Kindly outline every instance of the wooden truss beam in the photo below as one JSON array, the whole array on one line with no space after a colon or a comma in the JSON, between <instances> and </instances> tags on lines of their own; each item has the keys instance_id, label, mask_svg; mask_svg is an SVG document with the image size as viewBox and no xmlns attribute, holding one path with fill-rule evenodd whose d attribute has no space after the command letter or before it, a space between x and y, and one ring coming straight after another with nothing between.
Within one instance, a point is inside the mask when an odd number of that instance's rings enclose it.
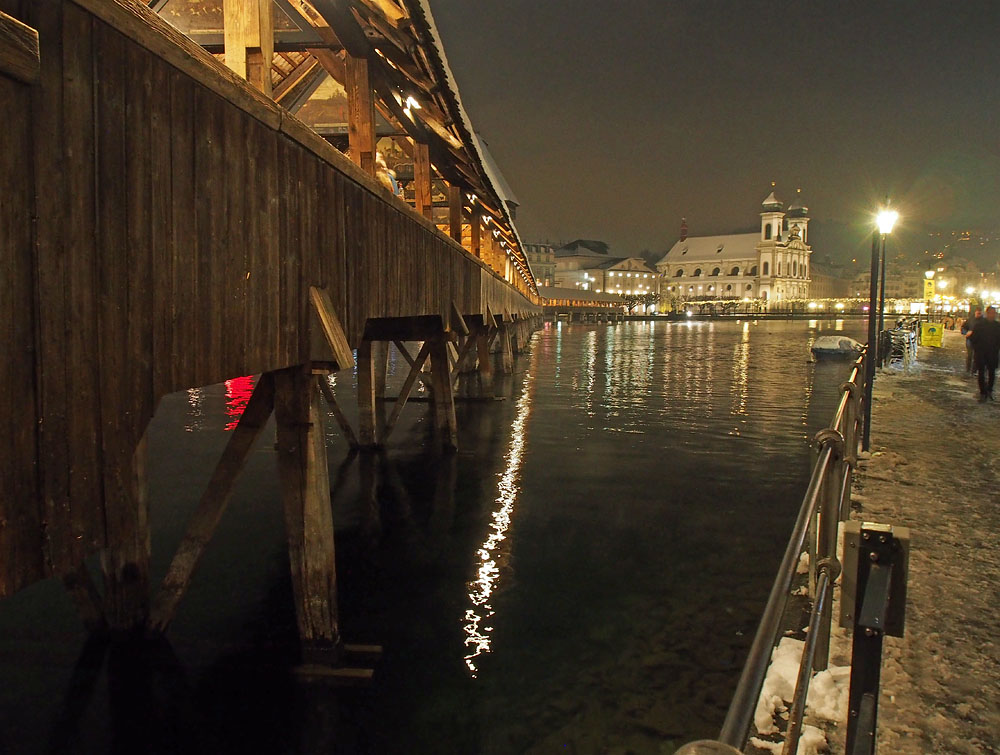
<instances>
[{"instance_id":1,"label":"wooden truss beam","mask_svg":"<svg viewBox=\"0 0 1000 755\"><path fill-rule=\"evenodd\" d=\"M273 5L271 0L223 0L225 48L225 64L232 70L266 95L271 96L272 90L270 68L274 52L274 34Z\"/></svg>"},{"instance_id":2,"label":"wooden truss beam","mask_svg":"<svg viewBox=\"0 0 1000 755\"><path fill-rule=\"evenodd\" d=\"M39 77L40 65L38 35L38 31L0 11L0 72L28 84L35 83Z\"/></svg>"}]
</instances>

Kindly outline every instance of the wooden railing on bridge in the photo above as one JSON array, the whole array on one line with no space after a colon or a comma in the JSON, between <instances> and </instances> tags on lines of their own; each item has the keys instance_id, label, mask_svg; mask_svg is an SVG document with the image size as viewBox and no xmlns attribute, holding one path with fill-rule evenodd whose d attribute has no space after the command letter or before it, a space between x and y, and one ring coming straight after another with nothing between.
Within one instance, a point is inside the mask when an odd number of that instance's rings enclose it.
<instances>
[{"instance_id":1,"label":"wooden railing on bridge","mask_svg":"<svg viewBox=\"0 0 1000 755\"><path fill-rule=\"evenodd\" d=\"M456 315L479 317L491 329L496 321L533 317L541 308L519 279L514 286L383 188L328 143L136 3L120 0L0 0L0 10L25 9L22 20L38 31L40 56L10 50L10 24L0 27L0 112L4 113L4 137L0 145L0 253L0 345L2 349L0 423L5 429L0 507L0 598L48 575L64 575L86 606L91 588L81 567L85 556L104 548L108 590L142 578L132 573L148 544L142 476L144 432L162 395L240 375L274 372L319 361L345 368L343 352L332 354L309 292L321 292L351 349L362 345L366 324L374 319L436 317L445 331ZM308 420L308 404L283 407L287 421ZM275 378L276 391L294 382Z\"/></svg>"}]
</instances>

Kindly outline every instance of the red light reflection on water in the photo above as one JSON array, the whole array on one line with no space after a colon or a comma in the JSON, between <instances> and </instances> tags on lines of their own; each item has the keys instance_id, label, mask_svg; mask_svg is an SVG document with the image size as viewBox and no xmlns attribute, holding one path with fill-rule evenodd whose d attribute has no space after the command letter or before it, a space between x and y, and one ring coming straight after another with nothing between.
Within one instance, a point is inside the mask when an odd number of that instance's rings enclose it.
<instances>
[{"instance_id":1,"label":"red light reflection on water","mask_svg":"<svg viewBox=\"0 0 1000 755\"><path fill-rule=\"evenodd\" d=\"M246 407L254 388L254 376L245 376L225 381L226 393L226 413L231 419L225 426L225 431L231 431L236 427Z\"/></svg>"}]
</instances>

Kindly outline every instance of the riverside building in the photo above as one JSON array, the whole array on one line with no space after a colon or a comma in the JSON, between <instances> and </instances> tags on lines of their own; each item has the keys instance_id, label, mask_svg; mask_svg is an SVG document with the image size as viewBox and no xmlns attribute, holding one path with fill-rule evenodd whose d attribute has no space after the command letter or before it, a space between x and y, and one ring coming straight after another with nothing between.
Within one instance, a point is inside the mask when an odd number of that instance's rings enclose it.
<instances>
[{"instance_id":1,"label":"riverside building","mask_svg":"<svg viewBox=\"0 0 1000 755\"><path fill-rule=\"evenodd\" d=\"M659 274L640 257L620 257L611 255L607 244L599 241L579 239L555 250L555 285L565 288L626 296L656 296L659 292Z\"/></svg>"},{"instance_id":2,"label":"riverside building","mask_svg":"<svg viewBox=\"0 0 1000 755\"><path fill-rule=\"evenodd\" d=\"M799 198L785 211L773 190L762 203L760 232L707 236L688 236L686 222L682 223L681 237L656 265L662 276L663 299L668 302L703 300L749 299L767 303L808 298L810 283L810 256L812 251L808 241L808 209Z\"/></svg>"}]
</instances>

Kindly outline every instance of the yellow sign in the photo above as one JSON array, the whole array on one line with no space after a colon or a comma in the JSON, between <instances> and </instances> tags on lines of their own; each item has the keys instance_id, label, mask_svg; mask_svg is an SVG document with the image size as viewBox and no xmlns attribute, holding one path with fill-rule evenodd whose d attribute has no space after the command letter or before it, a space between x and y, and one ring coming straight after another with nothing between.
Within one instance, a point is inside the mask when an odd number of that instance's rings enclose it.
<instances>
[{"instance_id":1,"label":"yellow sign","mask_svg":"<svg viewBox=\"0 0 1000 755\"><path fill-rule=\"evenodd\" d=\"M924 285L923 296L924 300L931 300L934 296L934 281L930 279L924 279Z\"/></svg>"},{"instance_id":2,"label":"yellow sign","mask_svg":"<svg viewBox=\"0 0 1000 755\"><path fill-rule=\"evenodd\" d=\"M921 344L925 346L941 347L942 343L944 328L943 323L921 322Z\"/></svg>"}]
</instances>

